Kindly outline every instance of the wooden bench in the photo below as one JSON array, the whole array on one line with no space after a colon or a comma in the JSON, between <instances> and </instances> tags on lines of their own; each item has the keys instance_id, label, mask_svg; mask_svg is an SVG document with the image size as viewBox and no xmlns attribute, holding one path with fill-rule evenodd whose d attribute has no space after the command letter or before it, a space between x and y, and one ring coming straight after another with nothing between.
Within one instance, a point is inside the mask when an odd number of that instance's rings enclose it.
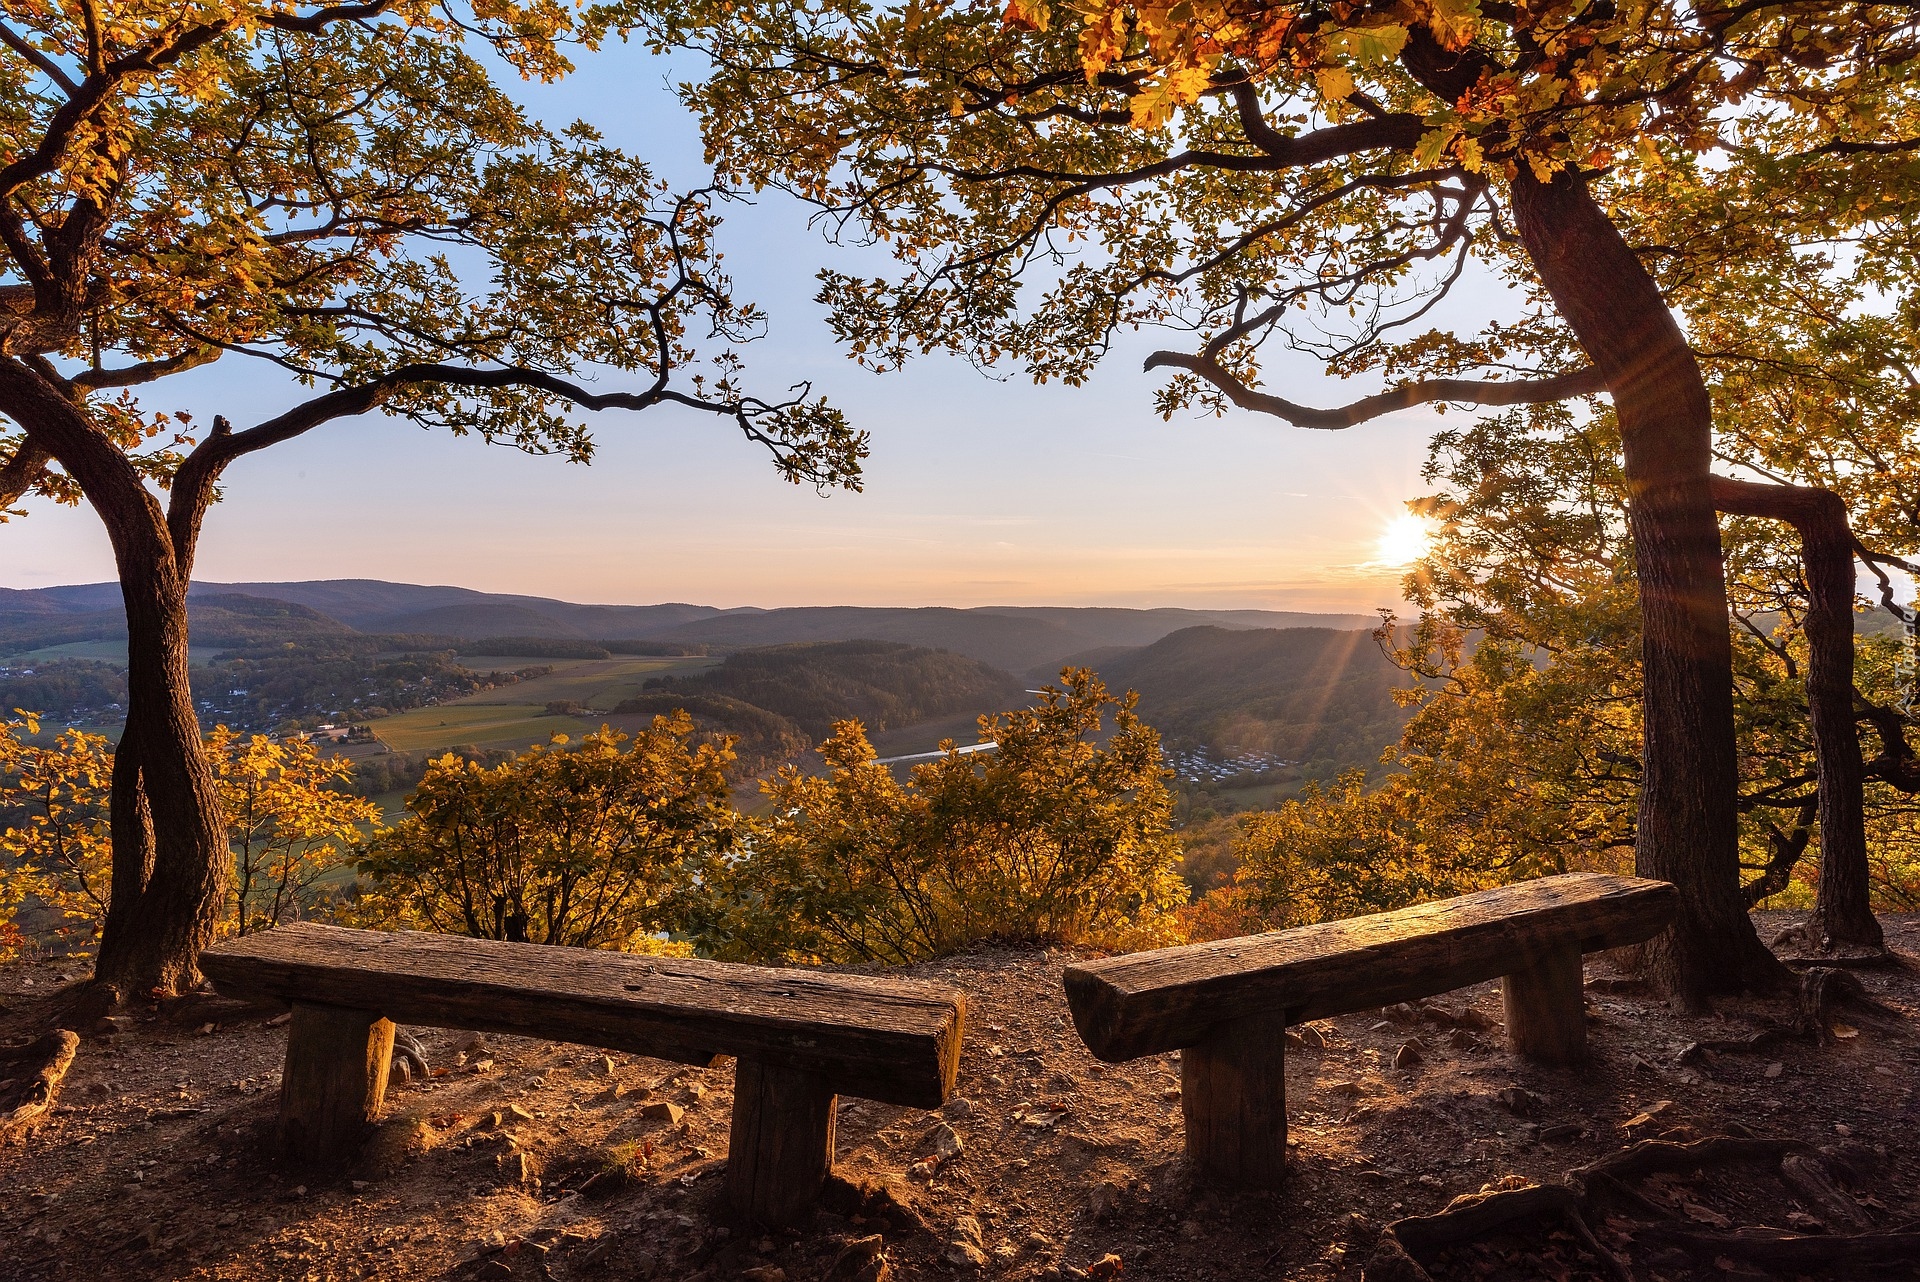
<instances>
[{"instance_id":1,"label":"wooden bench","mask_svg":"<svg viewBox=\"0 0 1920 1282\"><path fill-rule=\"evenodd\" d=\"M384 933L300 923L221 943L202 953L201 969L223 994L292 1005L281 1097L281 1137L289 1156L307 1162L338 1163L354 1152L382 1106L396 1023L466 1029L591 1045L706 1067L728 1054L737 1059L727 1178L728 1198L741 1213L770 1224L791 1221L815 1199L832 1167L836 1095L844 1094L911 1107L936 1108L950 1096L958 1069L965 1001L960 991L929 983L404 932Z\"/></svg>"},{"instance_id":2,"label":"wooden bench","mask_svg":"<svg viewBox=\"0 0 1920 1282\"><path fill-rule=\"evenodd\" d=\"M1284 1049L1287 1024L1410 1001L1502 976L1507 1036L1514 1052L1551 1063L1578 1063L1587 1051L1581 955L1648 940L1667 926L1677 912L1678 893L1670 883L1578 872L1550 877L1397 911L1288 930L1129 955L1067 968L1063 980L1077 1030L1095 1056L1113 1063L1179 1050L1187 1152L1198 1170L1222 1179L1270 1187L1282 1177L1286 1144Z\"/></svg>"}]
</instances>

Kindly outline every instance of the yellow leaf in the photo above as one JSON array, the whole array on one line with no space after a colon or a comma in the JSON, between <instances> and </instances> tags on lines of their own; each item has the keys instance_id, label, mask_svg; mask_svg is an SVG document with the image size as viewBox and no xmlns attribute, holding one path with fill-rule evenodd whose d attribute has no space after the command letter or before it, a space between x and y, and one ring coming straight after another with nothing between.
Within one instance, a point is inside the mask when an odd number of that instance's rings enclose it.
<instances>
[{"instance_id":1,"label":"yellow leaf","mask_svg":"<svg viewBox=\"0 0 1920 1282\"><path fill-rule=\"evenodd\" d=\"M1321 96L1329 102L1343 101L1355 91L1355 84L1351 75L1344 67L1323 67L1316 70L1315 77Z\"/></svg>"},{"instance_id":2,"label":"yellow leaf","mask_svg":"<svg viewBox=\"0 0 1920 1282\"><path fill-rule=\"evenodd\" d=\"M1424 166L1433 166L1440 162L1455 135L1455 131L1444 127L1427 130L1417 142L1414 155L1417 161Z\"/></svg>"},{"instance_id":3,"label":"yellow leaf","mask_svg":"<svg viewBox=\"0 0 1920 1282\"><path fill-rule=\"evenodd\" d=\"M1003 20L1004 28L1044 32L1050 28L1050 5L1048 0L1008 0Z\"/></svg>"},{"instance_id":4,"label":"yellow leaf","mask_svg":"<svg viewBox=\"0 0 1920 1282\"><path fill-rule=\"evenodd\" d=\"M1478 32L1480 17L1479 0L1431 0L1431 9L1427 24L1436 41L1449 50L1464 49Z\"/></svg>"}]
</instances>

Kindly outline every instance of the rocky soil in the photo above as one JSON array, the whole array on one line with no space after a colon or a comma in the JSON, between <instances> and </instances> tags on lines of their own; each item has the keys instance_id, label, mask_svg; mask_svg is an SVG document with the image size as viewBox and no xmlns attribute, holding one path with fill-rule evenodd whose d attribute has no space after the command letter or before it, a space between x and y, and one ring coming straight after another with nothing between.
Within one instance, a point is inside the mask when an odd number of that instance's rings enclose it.
<instances>
[{"instance_id":1,"label":"rocky soil","mask_svg":"<svg viewBox=\"0 0 1920 1282\"><path fill-rule=\"evenodd\" d=\"M538 1278L878 1282L885 1278L1359 1279L1383 1226L1479 1190L1550 1182L1640 1139L1762 1134L1806 1141L1836 1155L1867 1227L1889 1231L1920 1221L1920 918L1887 919L1907 965L1859 972L1885 1013L1842 1014L1829 1044L1783 1038L1741 1052L1700 1050L1793 1018L1787 1005L1742 1000L1704 1017L1678 1016L1589 958L1592 1063L1576 1072L1529 1067L1502 1050L1497 984L1459 991L1432 1003L1304 1025L1288 1058L1294 1177L1278 1194L1197 1186L1182 1159L1177 1059L1167 1055L1111 1067L1091 1059L1072 1030L1059 983L1061 952L986 950L914 969L966 990L971 1004L958 1097L938 1114L841 1100L837 1179L816 1222L799 1232L730 1224L720 1210L732 1076L581 1047L418 1029L431 1074L392 1087L388 1112L354 1170L324 1179L279 1169L269 1147L285 1025L270 1013L206 997L88 1028L53 1114L23 1143L0 1149L0 1280ZM1708 1185L1660 1175L1629 1193L1643 1214L1706 1227L1841 1232L1828 1209L1760 1180ZM1559 1233L1449 1253L1435 1278L1614 1278ZM0 1042L41 1033L81 975L73 963L0 967ZM1916 1276L1862 1265L1805 1274L1674 1254L1634 1265L1649 1282L1697 1278Z\"/></svg>"}]
</instances>

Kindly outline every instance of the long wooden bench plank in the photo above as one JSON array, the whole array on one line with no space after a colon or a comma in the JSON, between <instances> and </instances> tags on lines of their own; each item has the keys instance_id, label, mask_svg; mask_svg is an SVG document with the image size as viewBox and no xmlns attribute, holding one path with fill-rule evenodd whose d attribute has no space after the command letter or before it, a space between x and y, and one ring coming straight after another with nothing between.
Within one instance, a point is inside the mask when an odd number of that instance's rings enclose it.
<instances>
[{"instance_id":1,"label":"long wooden bench plank","mask_svg":"<svg viewBox=\"0 0 1920 1282\"><path fill-rule=\"evenodd\" d=\"M836 1093L920 1108L938 1107L949 1095L957 1075L965 1000L960 991L931 983L493 941L410 932L374 932L303 923L223 942L202 953L201 968L221 992L256 1000L311 1003L372 1012L398 1023L468 1029L586 1044L701 1065L724 1053L816 1076Z\"/></svg>"},{"instance_id":2,"label":"long wooden bench plank","mask_svg":"<svg viewBox=\"0 0 1920 1282\"><path fill-rule=\"evenodd\" d=\"M1257 935L1146 952L1072 966L1063 980L1077 1030L1095 1056L1113 1063L1199 1045L1216 1025L1279 1011L1294 1023L1392 1004L1527 970L1572 946L1586 953L1641 942L1668 926L1678 908L1678 893L1669 883L1603 874L1573 872L1392 912Z\"/></svg>"}]
</instances>

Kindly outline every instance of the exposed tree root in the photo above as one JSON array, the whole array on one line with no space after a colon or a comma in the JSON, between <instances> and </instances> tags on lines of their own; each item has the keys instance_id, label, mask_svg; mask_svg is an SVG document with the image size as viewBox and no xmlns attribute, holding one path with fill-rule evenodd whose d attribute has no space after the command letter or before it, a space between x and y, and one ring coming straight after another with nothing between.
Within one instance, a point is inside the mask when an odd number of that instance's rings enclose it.
<instances>
[{"instance_id":1,"label":"exposed tree root","mask_svg":"<svg viewBox=\"0 0 1920 1282\"><path fill-rule=\"evenodd\" d=\"M1796 1273L1827 1269L1910 1266L1920 1263L1920 1233L1909 1232L1832 1235L1801 1235L1768 1228L1749 1228L1720 1232L1661 1225L1647 1228L1635 1234L1636 1239L1676 1246L1706 1258L1724 1258Z\"/></svg>"},{"instance_id":2,"label":"exposed tree root","mask_svg":"<svg viewBox=\"0 0 1920 1282\"><path fill-rule=\"evenodd\" d=\"M1755 1053L1780 1041L1796 1039L1797 1034L1790 1030L1772 1026L1741 1038L1713 1039L1691 1043L1676 1056L1676 1063L1685 1064L1699 1062L1706 1054Z\"/></svg>"},{"instance_id":3,"label":"exposed tree root","mask_svg":"<svg viewBox=\"0 0 1920 1282\"><path fill-rule=\"evenodd\" d=\"M1836 1183L1826 1163L1804 1154L1795 1153L1784 1156L1780 1164L1780 1176L1784 1184L1831 1226L1855 1232L1866 1232L1874 1226L1864 1209Z\"/></svg>"},{"instance_id":4,"label":"exposed tree root","mask_svg":"<svg viewBox=\"0 0 1920 1282\"><path fill-rule=\"evenodd\" d=\"M1791 1154L1817 1155L1818 1151L1811 1145L1792 1139L1726 1137L1704 1139L1685 1143L1662 1140L1645 1140L1569 1173L1572 1179L1584 1184L1596 1173L1623 1180L1661 1172L1687 1172L1711 1166L1747 1162L1759 1162L1774 1165Z\"/></svg>"},{"instance_id":5,"label":"exposed tree root","mask_svg":"<svg viewBox=\"0 0 1920 1282\"><path fill-rule=\"evenodd\" d=\"M1570 1228L1583 1246L1617 1282L1636 1282L1628 1265L1598 1241L1586 1219L1584 1195L1565 1185L1545 1185L1467 1195L1454 1199L1445 1210L1431 1216L1413 1217L1395 1222L1382 1235L1364 1271L1364 1282L1433 1282L1424 1265L1446 1248L1464 1245L1527 1220L1558 1221Z\"/></svg>"},{"instance_id":6,"label":"exposed tree root","mask_svg":"<svg viewBox=\"0 0 1920 1282\"><path fill-rule=\"evenodd\" d=\"M1816 937L1807 923L1784 929L1771 940L1771 947L1776 950L1789 946L1797 951L1781 957L1790 966L1808 966L1864 968L1902 965L1900 958L1884 945L1876 947L1839 944Z\"/></svg>"},{"instance_id":7,"label":"exposed tree root","mask_svg":"<svg viewBox=\"0 0 1920 1282\"><path fill-rule=\"evenodd\" d=\"M61 1083L78 1051L81 1039L71 1031L60 1028L20 1048L0 1049L0 1144L23 1135L52 1109Z\"/></svg>"},{"instance_id":8,"label":"exposed tree root","mask_svg":"<svg viewBox=\"0 0 1920 1282\"><path fill-rule=\"evenodd\" d=\"M1600 1268L1618 1282L1636 1282L1632 1261L1605 1246L1592 1231L1598 1199L1652 1223L1631 1230L1634 1246L1683 1251L1716 1261L1723 1259L1799 1273L1846 1268L1899 1267L1920 1263L1920 1231L1877 1232L1868 1211L1840 1185L1854 1174L1843 1159L1796 1140L1725 1136L1684 1143L1661 1140L1643 1141L1568 1173L1567 1183L1488 1192L1457 1198L1438 1214L1402 1219L1387 1226L1364 1272L1364 1282L1430 1282L1444 1252L1514 1230L1527 1221L1568 1226ZM1674 1212L1635 1189L1630 1181L1652 1175L1683 1175L1741 1163L1773 1166L1784 1188L1837 1232L1807 1236L1764 1227L1706 1230L1678 1221Z\"/></svg>"}]
</instances>

